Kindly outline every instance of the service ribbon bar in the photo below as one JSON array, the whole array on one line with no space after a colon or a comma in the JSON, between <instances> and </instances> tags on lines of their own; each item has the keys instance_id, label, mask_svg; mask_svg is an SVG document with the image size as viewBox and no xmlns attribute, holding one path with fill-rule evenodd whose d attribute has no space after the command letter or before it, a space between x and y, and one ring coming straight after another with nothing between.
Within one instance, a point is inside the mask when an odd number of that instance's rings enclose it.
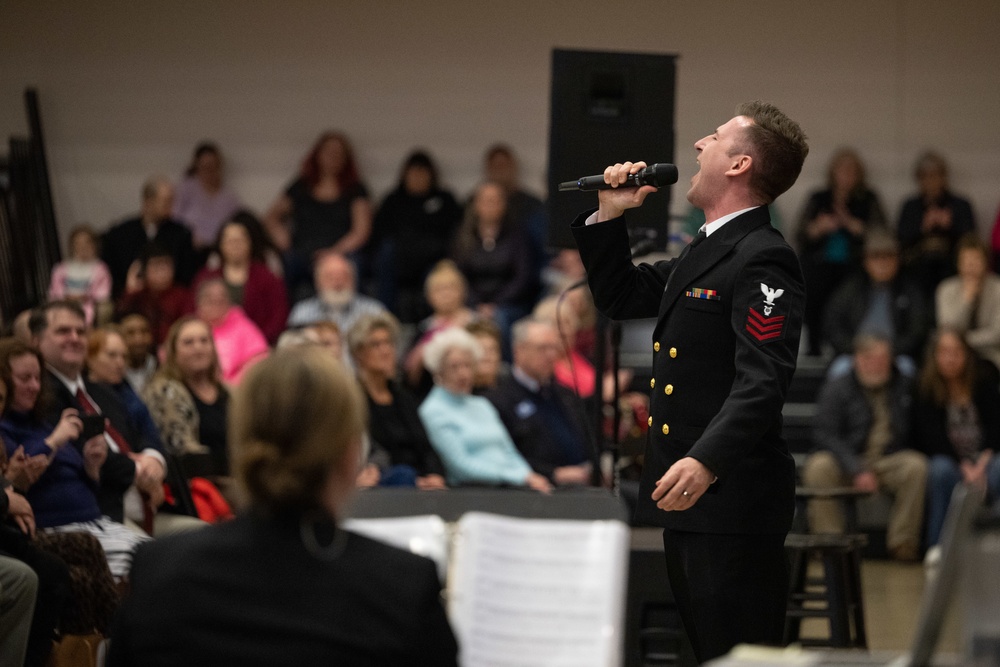
<instances>
[{"instance_id":1,"label":"service ribbon bar","mask_svg":"<svg viewBox=\"0 0 1000 667\"><path fill-rule=\"evenodd\" d=\"M686 296L699 299L710 300L721 300L716 290L698 288L693 288L695 289L686 291Z\"/></svg>"}]
</instances>

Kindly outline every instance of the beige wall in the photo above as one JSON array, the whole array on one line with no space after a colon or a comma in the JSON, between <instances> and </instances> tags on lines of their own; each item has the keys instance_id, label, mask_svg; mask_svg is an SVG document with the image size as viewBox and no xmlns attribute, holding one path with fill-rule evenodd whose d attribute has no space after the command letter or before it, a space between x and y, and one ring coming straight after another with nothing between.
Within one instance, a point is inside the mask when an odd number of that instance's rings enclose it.
<instances>
[{"instance_id":1,"label":"beige wall","mask_svg":"<svg viewBox=\"0 0 1000 667\"><path fill-rule=\"evenodd\" d=\"M786 221L795 218L807 193L822 182L827 158L841 144L859 147L891 217L911 187L911 166L919 149L938 147L952 163L954 189L971 197L983 232L991 227L1000 197L997 174L1000 154L1000 47L994 26L1000 25L1000 4L993 0L839 0L835 2L791 0L654 0L647 2L441 0L437 2L250 1L246 2L89 2L0 0L0 137L25 131L22 88L35 85L40 92L58 215L63 229L84 219L101 227L137 208L140 183L150 173L180 174L196 141L209 137L219 142L227 156L231 183L250 205L263 210L288 181L309 144L323 128L342 128L355 140L365 180L380 197L393 183L399 161L412 146L427 146L440 161L446 183L463 195L477 180L483 148L495 139L509 141L521 155L525 182L540 192L545 179L550 55L552 47L679 53L677 96L678 161L683 185L694 171L693 142L728 117L736 102L755 97L772 100L801 122L811 138L812 152L798 185L778 202ZM683 209L682 186L674 198Z\"/></svg>"}]
</instances>

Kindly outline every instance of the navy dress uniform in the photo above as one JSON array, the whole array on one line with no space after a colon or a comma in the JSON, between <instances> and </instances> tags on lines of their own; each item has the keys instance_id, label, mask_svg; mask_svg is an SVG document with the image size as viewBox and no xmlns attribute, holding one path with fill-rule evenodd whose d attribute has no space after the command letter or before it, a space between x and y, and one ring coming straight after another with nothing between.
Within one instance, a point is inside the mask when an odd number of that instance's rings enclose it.
<instances>
[{"instance_id":1,"label":"navy dress uniform","mask_svg":"<svg viewBox=\"0 0 1000 667\"><path fill-rule=\"evenodd\" d=\"M702 661L724 653L739 641L780 642L788 581L782 546L794 513L795 468L782 436L782 406L796 363L805 297L799 261L780 233L771 227L767 207L758 207L738 215L706 237L690 244L677 259L636 266L632 264L626 227L620 219L585 226L585 213L572 226L597 307L611 319L658 318L651 343L653 366L648 437L636 521L663 527L671 585L695 651ZM693 506L683 511L661 511L650 497L658 481L675 461L689 456L703 463L717 479Z\"/></svg>"}]
</instances>

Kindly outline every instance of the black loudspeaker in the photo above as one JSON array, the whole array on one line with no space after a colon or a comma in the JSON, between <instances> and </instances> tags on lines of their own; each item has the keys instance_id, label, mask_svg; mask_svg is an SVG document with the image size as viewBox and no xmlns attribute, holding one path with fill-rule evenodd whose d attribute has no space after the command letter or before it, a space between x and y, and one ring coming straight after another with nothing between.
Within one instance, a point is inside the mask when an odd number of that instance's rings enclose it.
<instances>
[{"instance_id":1,"label":"black loudspeaker","mask_svg":"<svg viewBox=\"0 0 1000 667\"><path fill-rule=\"evenodd\" d=\"M553 50L548 181L549 245L553 248L575 248L569 225L578 214L597 205L597 194L593 192L558 192L558 183L602 173L606 166L628 160L645 160L649 162L674 162L675 55L559 50ZM666 248L670 203L670 187L648 197L641 208L628 212L629 227L633 237L651 237L661 249Z\"/></svg>"}]
</instances>

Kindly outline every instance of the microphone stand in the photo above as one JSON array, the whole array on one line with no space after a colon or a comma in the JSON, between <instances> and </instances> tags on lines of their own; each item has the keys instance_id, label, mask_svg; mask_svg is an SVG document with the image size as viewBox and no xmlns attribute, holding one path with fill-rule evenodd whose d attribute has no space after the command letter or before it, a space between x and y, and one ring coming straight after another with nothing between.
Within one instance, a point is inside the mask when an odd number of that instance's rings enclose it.
<instances>
[{"instance_id":1,"label":"microphone stand","mask_svg":"<svg viewBox=\"0 0 1000 667\"><path fill-rule=\"evenodd\" d=\"M604 442L604 423L605 419L603 397L603 376L610 353L613 388L611 420L613 424L609 444L612 461L611 492L617 496L620 488L619 456L620 450L620 428L621 420L619 374L620 366L620 352L622 337L622 326L620 322L610 319L598 311L598 315L595 330L595 345L593 362L595 370L595 390L592 399L594 403L596 442L600 443ZM599 448L598 462L593 472L592 481L594 485L601 485L600 459L604 448Z\"/></svg>"}]
</instances>

